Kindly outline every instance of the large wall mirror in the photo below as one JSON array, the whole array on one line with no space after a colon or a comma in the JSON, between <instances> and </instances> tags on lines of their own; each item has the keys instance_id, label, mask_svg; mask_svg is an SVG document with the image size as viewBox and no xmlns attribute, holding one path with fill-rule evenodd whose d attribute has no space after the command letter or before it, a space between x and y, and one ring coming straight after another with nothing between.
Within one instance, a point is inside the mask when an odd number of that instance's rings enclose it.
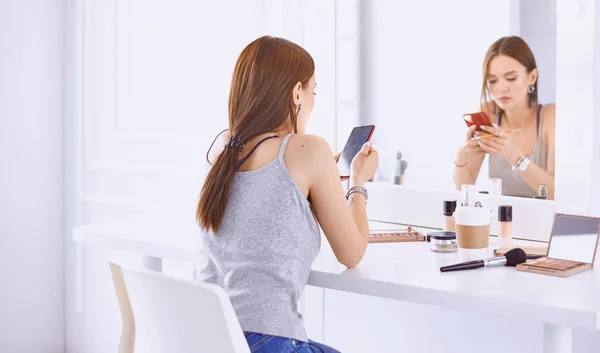
<instances>
[{"instance_id":1,"label":"large wall mirror","mask_svg":"<svg viewBox=\"0 0 600 353\"><path fill-rule=\"evenodd\" d=\"M554 140L554 111L556 100L556 43L557 31L556 0L517 1L428 0L424 1L361 1L338 4L338 19L343 25L338 36L338 75L354 75L360 91L356 101L346 99L342 81L338 98L338 122L354 115L353 124L376 126L372 141L380 153L380 167L374 181L394 183L400 179L405 187L422 190L446 191L457 190L461 180L455 181L454 173L465 163L480 190L494 193L501 189L504 196L535 197L540 193L539 184L548 185L548 198L553 199ZM484 107L489 118L503 130L501 137L479 138L484 147L475 142L474 153L457 153L467 140L468 128L463 114L481 111L482 88L488 103ZM514 168L523 154L529 158L527 178ZM343 142L353 125L341 123L338 140ZM483 69L487 53L495 42L499 45L491 50L489 65ZM343 31L350 32L355 27L356 36L349 36ZM500 43L499 38L518 36ZM494 179L502 179L501 187ZM403 179L394 177L403 172ZM532 71L534 59L536 69Z\"/></svg>"}]
</instances>

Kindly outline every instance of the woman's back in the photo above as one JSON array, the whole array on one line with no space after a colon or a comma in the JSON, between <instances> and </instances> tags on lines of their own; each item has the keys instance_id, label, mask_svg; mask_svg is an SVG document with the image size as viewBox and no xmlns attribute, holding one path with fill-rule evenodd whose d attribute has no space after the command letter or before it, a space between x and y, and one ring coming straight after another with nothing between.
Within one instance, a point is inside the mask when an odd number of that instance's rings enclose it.
<instances>
[{"instance_id":1,"label":"woman's back","mask_svg":"<svg viewBox=\"0 0 600 353\"><path fill-rule=\"evenodd\" d=\"M204 250L203 263L199 269L199 279L221 285L228 294L244 331L256 332L306 341L307 337L296 305L309 276L311 265L319 250L321 241L319 227L305 195L288 170L283 160L290 134L282 139L271 140L269 146L281 140L278 156L266 164L257 156L251 156L246 163L262 165L256 169L238 171L234 175L225 212L217 236L210 232L203 235ZM263 148L261 155L269 155L269 148Z\"/></svg>"}]
</instances>

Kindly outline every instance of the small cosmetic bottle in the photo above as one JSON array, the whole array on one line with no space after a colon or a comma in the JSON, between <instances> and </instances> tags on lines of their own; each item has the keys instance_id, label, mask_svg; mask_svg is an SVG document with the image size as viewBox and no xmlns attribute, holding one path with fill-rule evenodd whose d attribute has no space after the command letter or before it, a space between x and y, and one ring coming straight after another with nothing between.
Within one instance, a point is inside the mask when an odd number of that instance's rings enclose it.
<instances>
[{"instance_id":1,"label":"small cosmetic bottle","mask_svg":"<svg viewBox=\"0 0 600 353\"><path fill-rule=\"evenodd\" d=\"M498 208L498 218L500 231L499 234L499 241L502 246L506 246L510 244L512 240L512 206L508 205L500 205Z\"/></svg>"},{"instance_id":2,"label":"small cosmetic bottle","mask_svg":"<svg viewBox=\"0 0 600 353\"><path fill-rule=\"evenodd\" d=\"M492 189L490 193L490 194L495 195L502 195L502 179L500 178L492 178L491 180L490 178L492 185Z\"/></svg>"},{"instance_id":3,"label":"small cosmetic bottle","mask_svg":"<svg viewBox=\"0 0 600 353\"><path fill-rule=\"evenodd\" d=\"M538 191L539 195L538 196L542 199L547 199L548 190L547 189L547 185L543 184L541 184Z\"/></svg>"},{"instance_id":4,"label":"small cosmetic bottle","mask_svg":"<svg viewBox=\"0 0 600 353\"><path fill-rule=\"evenodd\" d=\"M455 220L453 215L455 210L457 206L457 201L455 200L444 200L443 204L444 225L443 230L446 232L454 232L455 230Z\"/></svg>"},{"instance_id":5,"label":"small cosmetic bottle","mask_svg":"<svg viewBox=\"0 0 600 353\"><path fill-rule=\"evenodd\" d=\"M471 184L465 184L461 186L462 200L461 206L464 207L474 207L476 202L477 202L477 196L478 192L476 186Z\"/></svg>"}]
</instances>

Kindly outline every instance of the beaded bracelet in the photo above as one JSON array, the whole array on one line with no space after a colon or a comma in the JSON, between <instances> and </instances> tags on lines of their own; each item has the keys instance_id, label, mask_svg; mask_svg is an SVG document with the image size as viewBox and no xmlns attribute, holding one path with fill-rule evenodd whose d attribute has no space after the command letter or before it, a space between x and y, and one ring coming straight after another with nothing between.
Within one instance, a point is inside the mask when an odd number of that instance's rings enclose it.
<instances>
[{"instance_id":1,"label":"beaded bracelet","mask_svg":"<svg viewBox=\"0 0 600 353\"><path fill-rule=\"evenodd\" d=\"M351 194L355 193L359 192L358 193L362 194L365 198L365 203L368 199L368 195L367 190L365 187L361 186L352 186L348 191L346 195L346 199L348 200Z\"/></svg>"}]
</instances>

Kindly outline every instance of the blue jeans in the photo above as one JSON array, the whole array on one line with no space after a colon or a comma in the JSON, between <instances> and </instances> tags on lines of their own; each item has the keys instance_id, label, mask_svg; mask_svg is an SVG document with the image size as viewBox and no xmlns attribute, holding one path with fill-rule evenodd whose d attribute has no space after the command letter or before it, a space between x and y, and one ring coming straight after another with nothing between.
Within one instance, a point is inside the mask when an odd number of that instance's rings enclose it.
<instances>
[{"instance_id":1,"label":"blue jeans","mask_svg":"<svg viewBox=\"0 0 600 353\"><path fill-rule=\"evenodd\" d=\"M283 337L268 335L250 332L246 332L245 336L252 353L340 353L339 351L327 346L310 340L305 342Z\"/></svg>"}]
</instances>

